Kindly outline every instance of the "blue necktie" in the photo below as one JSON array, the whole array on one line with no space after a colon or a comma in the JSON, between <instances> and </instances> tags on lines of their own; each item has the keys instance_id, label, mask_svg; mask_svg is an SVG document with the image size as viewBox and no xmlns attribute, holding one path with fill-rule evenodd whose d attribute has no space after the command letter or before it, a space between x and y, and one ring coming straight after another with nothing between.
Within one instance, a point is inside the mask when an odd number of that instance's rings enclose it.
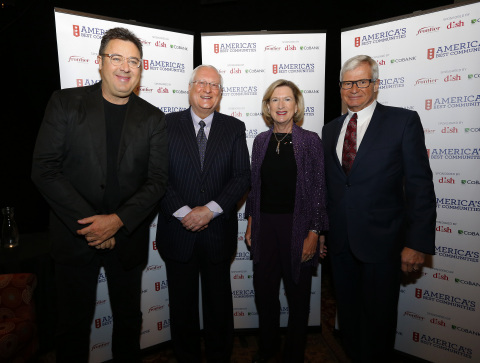
<instances>
[{"instance_id":1,"label":"blue necktie","mask_svg":"<svg viewBox=\"0 0 480 363\"><path fill-rule=\"evenodd\" d=\"M207 140L204 130L205 125L206 126L205 122L202 120L199 122L200 128L199 132L198 130L197 138L197 142L199 150L200 160L201 166L201 170L203 170L204 161L206 148Z\"/></svg>"}]
</instances>

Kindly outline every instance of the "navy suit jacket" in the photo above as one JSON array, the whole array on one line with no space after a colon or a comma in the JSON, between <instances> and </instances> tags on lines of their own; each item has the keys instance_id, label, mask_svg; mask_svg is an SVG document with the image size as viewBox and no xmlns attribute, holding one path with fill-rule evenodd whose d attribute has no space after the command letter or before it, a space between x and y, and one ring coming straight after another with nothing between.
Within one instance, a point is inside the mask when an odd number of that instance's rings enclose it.
<instances>
[{"instance_id":1,"label":"navy suit jacket","mask_svg":"<svg viewBox=\"0 0 480 363\"><path fill-rule=\"evenodd\" d=\"M374 113L359 148L351 170L348 177L344 172L336 152L337 141L346 115L341 116L324 126L323 137L328 198L327 207L330 222L329 243L329 252L335 254L344 251L349 245L354 255L362 261L368 263L383 262L390 258L399 258L399 253L404 246L429 254L435 254L434 240L435 236L436 206L432 174L424 141L424 134L420 119L416 112L394 107L389 107L377 103Z\"/></svg>"},{"instance_id":2,"label":"navy suit jacket","mask_svg":"<svg viewBox=\"0 0 480 363\"><path fill-rule=\"evenodd\" d=\"M91 86L59 90L52 95L45 112L45 116L38 135L33 158L32 179L51 206L50 227L53 256L58 263L80 265L88 263L98 250L88 246L84 236L77 235L76 231L85 227L77 223L77 220L99 214L105 214L102 208L107 175L107 160L106 129L101 82ZM116 244L114 250L125 268L131 268L145 262L148 258L149 226L156 212L158 201L165 191L167 180L167 134L165 116L160 110L132 93L129 100L118 153L117 169L120 205L115 211L125 225L115 234Z\"/></svg>"},{"instance_id":3,"label":"navy suit jacket","mask_svg":"<svg viewBox=\"0 0 480 363\"><path fill-rule=\"evenodd\" d=\"M169 179L166 193L160 203L160 211L157 228L157 246L162 256L185 263L192 255L195 243L201 241L211 261L218 262L231 258L236 249L238 236L237 204L250 186L250 164L244 123L233 117L216 112L215 111L207 143L203 172L201 168L198 147L190 109L184 111L168 114L166 118L169 135ZM222 214L211 221L206 229L200 232L187 231L173 213L187 204L191 208L204 205L213 200L224 210Z\"/></svg>"}]
</instances>

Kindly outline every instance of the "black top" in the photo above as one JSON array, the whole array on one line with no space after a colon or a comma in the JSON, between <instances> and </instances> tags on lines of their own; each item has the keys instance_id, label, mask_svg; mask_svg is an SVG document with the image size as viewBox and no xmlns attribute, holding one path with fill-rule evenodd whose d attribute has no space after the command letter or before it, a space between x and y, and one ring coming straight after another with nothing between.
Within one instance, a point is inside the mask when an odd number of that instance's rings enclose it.
<instances>
[{"instance_id":1,"label":"black top","mask_svg":"<svg viewBox=\"0 0 480 363\"><path fill-rule=\"evenodd\" d=\"M121 137L128 103L121 105L113 104L103 99L106 125L106 138L107 160L107 176L103 201L104 213L113 213L120 204L122 202L117 198L120 194L120 188L117 171L118 169L118 155Z\"/></svg>"},{"instance_id":2,"label":"black top","mask_svg":"<svg viewBox=\"0 0 480 363\"><path fill-rule=\"evenodd\" d=\"M266 213L278 214L293 213L294 209L296 185L296 180L297 168L294 155L292 139L292 135L283 133L272 134L261 168L261 198L260 211ZM276 150L278 143L276 139L281 140L278 154Z\"/></svg>"}]
</instances>

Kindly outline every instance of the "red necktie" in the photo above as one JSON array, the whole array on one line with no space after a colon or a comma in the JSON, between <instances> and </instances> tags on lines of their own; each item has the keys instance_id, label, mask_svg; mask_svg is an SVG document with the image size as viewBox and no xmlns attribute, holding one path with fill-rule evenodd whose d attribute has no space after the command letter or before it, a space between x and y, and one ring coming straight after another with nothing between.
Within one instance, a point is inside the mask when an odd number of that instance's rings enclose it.
<instances>
[{"instance_id":1,"label":"red necktie","mask_svg":"<svg viewBox=\"0 0 480 363\"><path fill-rule=\"evenodd\" d=\"M342 156L342 168L348 176L348 172L349 173L353 163L356 156L357 146L357 113L354 113L349 122L347 126L343 147Z\"/></svg>"}]
</instances>

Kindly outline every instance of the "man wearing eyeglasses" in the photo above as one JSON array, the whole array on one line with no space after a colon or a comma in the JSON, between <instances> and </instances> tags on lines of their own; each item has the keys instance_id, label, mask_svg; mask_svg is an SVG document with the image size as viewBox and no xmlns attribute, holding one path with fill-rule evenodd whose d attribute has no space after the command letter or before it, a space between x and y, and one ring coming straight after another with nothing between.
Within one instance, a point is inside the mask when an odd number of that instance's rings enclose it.
<instances>
[{"instance_id":1,"label":"man wearing eyeglasses","mask_svg":"<svg viewBox=\"0 0 480 363\"><path fill-rule=\"evenodd\" d=\"M328 247L331 260L337 301L339 325L346 351L354 362L389 362L393 351L396 330L397 310L401 272L417 274L424 262L426 254L434 254L436 204L432 176L424 140L423 128L417 112L400 108L384 106L376 101L379 87L379 74L377 62L369 56L360 55L346 61L340 73L340 95L349 111L323 127L323 135L330 227Z\"/></svg>"},{"instance_id":2,"label":"man wearing eyeglasses","mask_svg":"<svg viewBox=\"0 0 480 363\"><path fill-rule=\"evenodd\" d=\"M203 321L206 354L208 362L229 362L233 340L233 310L230 280L230 265L236 251L238 226L237 213L237 204L250 186L250 165L244 123L233 117L217 112L222 95L222 78L214 66L201 65L193 71L189 84L189 102L191 107L184 111L168 114L166 118L169 131L169 178L167 191L160 204L161 211L158 218L156 243L159 251L165 261L169 286L170 325L174 350L179 362L192 363L201 361L199 314L199 272L201 278Z\"/></svg>"},{"instance_id":3,"label":"man wearing eyeglasses","mask_svg":"<svg viewBox=\"0 0 480 363\"><path fill-rule=\"evenodd\" d=\"M157 108L132 93L141 78L142 43L134 34L124 28L115 28L107 31L102 38L98 58L101 81L93 86L56 91L49 101L38 136L33 158L32 178L50 205L52 212L50 216L50 229L58 297L57 301L58 319L56 346L56 362L88 362L90 331L95 309L98 276L101 265L105 269L113 318L112 354L115 361L130 362L141 362L139 341L142 321L140 305L142 271L148 258L149 226L156 212L158 201L166 190L168 153L165 115Z\"/></svg>"}]
</instances>

